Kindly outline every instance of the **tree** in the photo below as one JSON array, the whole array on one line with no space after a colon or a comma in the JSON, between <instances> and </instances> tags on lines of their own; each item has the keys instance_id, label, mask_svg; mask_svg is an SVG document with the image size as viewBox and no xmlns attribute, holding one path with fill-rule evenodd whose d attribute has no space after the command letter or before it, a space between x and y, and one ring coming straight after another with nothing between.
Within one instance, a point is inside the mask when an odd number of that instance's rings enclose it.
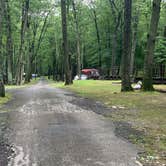
<instances>
[{"instance_id":1,"label":"tree","mask_svg":"<svg viewBox=\"0 0 166 166\"><path fill-rule=\"evenodd\" d=\"M111 35L113 36L112 39L112 50L111 65L111 74L113 78L117 75L115 75L116 73L115 69L116 65L117 52L118 36L118 32L120 24L122 12L120 9L122 8L118 8L115 3L114 0L109 0L110 4L113 17L114 25L113 24L114 33Z\"/></svg>"},{"instance_id":2,"label":"tree","mask_svg":"<svg viewBox=\"0 0 166 166\"><path fill-rule=\"evenodd\" d=\"M3 15L2 0L0 0L0 59L3 59L2 54L2 25ZM3 81L3 74L2 69L3 71L2 66L2 61L0 61L0 97L5 97L5 89Z\"/></svg>"},{"instance_id":3,"label":"tree","mask_svg":"<svg viewBox=\"0 0 166 166\"><path fill-rule=\"evenodd\" d=\"M16 81L17 85L18 85L22 84L24 69L24 55L25 47L24 49L25 45L25 36L27 28L28 22L28 18L29 4L29 0L24 0L22 3L22 18L21 29L21 33L20 46L19 51L18 64L17 62L18 68L17 66Z\"/></svg>"},{"instance_id":4,"label":"tree","mask_svg":"<svg viewBox=\"0 0 166 166\"><path fill-rule=\"evenodd\" d=\"M73 13L74 17L75 27L76 38L77 48L77 74L80 80L81 74L81 52L80 48L81 50L80 45L80 36L79 25L77 12L75 0L72 0Z\"/></svg>"},{"instance_id":5,"label":"tree","mask_svg":"<svg viewBox=\"0 0 166 166\"><path fill-rule=\"evenodd\" d=\"M155 42L157 33L158 26L160 15L160 8L161 0L153 0L153 4L151 20L149 33L147 37L147 49L145 59L144 68L144 72L143 87L144 91L152 91L154 90L153 85L153 58L155 46Z\"/></svg>"},{"instance_id":6,"label":"tree","mask_svg":"<svg viewBox=\"0 0 166 166\"><path fill-rule=\"evenodd\" d=\"M54 79L64 81L65 71L69 71L68 76L71 81L71 73L74 74L80 75L81 68L95 68L102 69L102 75L109 78L110 74L117 78L119 75L119 67L122 71L123 36L124 20L122 16L124 8L124 3L120 0L106 0L102 1L98 0L66 0L66 25L67 43L65 46L67 51L64 50L63 39L62 22L60 13L61 11L61 5L60 1L47 0L43 1L35 0L31 1L27 0L14 0L1 0L3 11L3 19L1 27L1 57L0 61L1 65L1 71L3 78L3 82L6 84L12 82L12 77L17 80L17 84L24 83L23 73L26 73L25 81L30 82L32 74L36 72L40 75L46 75L50 69L51 74L54 73ZM133 71L136 71L134 76L142 77L144 60L144 50L146 50L147 36L149 24L149 20L151 15L152 5L151 0L134 0L132 7L138 10L133 10L132 25L133 30L132 41L133 45L132 46L131 56L128 63L130 67L130 76L133 77ZM163 0L161 7L161 17L158 30L159 38L158 36L155 52L155 59L154 63L160 65L160 64L165 65L165 40L163 36L163 29L165 26L165 16L166 18L165 6L166 2ZM127 37L131 37L131 34L127 33Z\"/></svg>"},{"instance_id":7,"label":"tree","mask_svg":"<svg viewBox=\"0 0 166 166\"><path fill-rule=\"evenodd\" d=\"M98 47L98 65L101 71L102 64L102 60L101 49L101 40L100 36L98 23L96 10L94 9L96 8L92 7L93 17L95 25L97 39Z\"/></svg>"},{"instance_id":8,"label":"tree","mask_svg":"<svg viewBox=\"0 0 166 166\"><path fill-rule=\"evenodd\" d=\"M123 48L122 67L122 87L121 91L130 91L132 90L130 78L130 64L131 48L131 21L132 5L132 0L125 0L124 13L124 37L123 35L124 39Z\"/></svg>"},{"instance_id":9,"label":"tree","mask_svg":"<svg viewBox=\"0 0 166 166\"><path fill-rule=\"evenodd\" d=\"M72 78L72 73L71 69L70 62L71 61L68 49L68 42L67 27L67 22L66 11L67 13L66 8L66 0L61 0L61 9L62 23L62 27L63 43L63 48L64 58L65 64L64 62L65 76L65 85L69 85L73 83Z\"/></svg>"},{"instance_id":10,"label":"tree","mask_svg":"<svg viewBox=\"0 0 166 166\"><path fill-rule=\"evenodd\" d=\"M5 7L4 12L5 10L4 14L5 13L6 24L7 38L6 48L7 52L6 50L7 54L7 80L8 84L12 84L13 79L12 66L13 49L12 36L11 21L9 1L7 0L3 3L6 5L4 5Z\"/></svg>"},{"instance_id":11,"label":"tree","mask_svg":"<svg viewBox=\"0 0 166 166\"><path fill-rule=\"evenodd\" d=\"M133 20L132 33L132 47L131 51L130 66L130 76L133 82L134 78L134 72L135 56L137 43L138 39L137 40L138 36L137 38L138 31L139 17L140 10L139 7L140 6L136 6L134 12Z\"/></svg>"},{"instance_id":12,"label":"tree","mask_svg":"<svg viewBox=\"0 0 166 166\"><path fill-rule=\"evenodd\" d=\"M160 36L156 39L158 40L156 44L155 54L154 58L156 64L157 63L161 65L166 63L166 27L165 25L163 36Z\"/></svg>"},{"instance_id":13,"label":"tree","mask_svg":"<svg viewBox=\"0 0 166 166\"><path fill-rule=\"evenodd\" d=\"M29 27L28 28L29 34L31 30L32 32L32 37L31 37L30 37L31 42L29 42L29 47L28 58L27 69L26 82L30 82L31 77L32 73L32 65L35 59L37 58L39 50L40 50L40 47L42 42L47 29L47 24L49 16L51 12L52 8L47 12L45 13L43 17L44 21L42 20L41 22L36 20L37 19L32 20L32 17L31 19L29 15L29 19L28 23ZM37 39L36 40L37 36L36 38L38 31L39 33L39 38ZM41 25L41 31L38 30ZM36 45L36 50L35 47L35 43ZM43 22L43 24L40 23ZM32 38L32 40L31 39Z\"/></svg>"}]
</instances>

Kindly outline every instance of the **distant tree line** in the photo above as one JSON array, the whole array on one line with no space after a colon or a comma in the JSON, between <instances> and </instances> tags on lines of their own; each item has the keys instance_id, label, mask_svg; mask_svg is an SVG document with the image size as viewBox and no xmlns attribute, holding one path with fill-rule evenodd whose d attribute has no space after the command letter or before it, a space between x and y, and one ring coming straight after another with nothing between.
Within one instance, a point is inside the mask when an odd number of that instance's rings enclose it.
<instances>
[{"instance_id":1,"label":"distant tree line","mask_svg":"<svg viewBox=\"0 0 166 166\"><path fill-rule=\"evenodd\" d=\"M20 85L24 82L30 82L33 73L40 75L53 75L53 80L64 80L66 84L72 84L73 76L77 74L80 78L82 68L97 68L103 76L114 78L118 75L122 77L122 91L127 91L132 90L131 83L134 78L136 73L144 78L144 90L153 90L153 82L152 78L153 64L166 64L166 26L165 22L166 14L166 2L159 0L134 0L136 1L128 0L92 0L88 1L84 0L58 0L54 2L51 0L42 1L38 0L0 0L0 95L4 97L4 84L15 84ZM144 69L144 75L142 72Z\"/></svg>"}]
</instances>

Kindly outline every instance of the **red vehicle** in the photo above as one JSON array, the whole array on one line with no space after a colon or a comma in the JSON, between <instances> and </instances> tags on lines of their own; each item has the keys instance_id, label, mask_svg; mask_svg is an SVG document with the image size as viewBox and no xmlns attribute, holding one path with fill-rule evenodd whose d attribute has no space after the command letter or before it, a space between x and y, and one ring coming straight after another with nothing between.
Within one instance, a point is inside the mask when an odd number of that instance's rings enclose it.
<instances>
[{"instance_id":1,"label":"red vehicle","mask_svg":"<svg viewBox=\"0 0 166 166\"><path fill-rule=\"evenodd\" d=\"M89 80L90 79L99 79L100 75L98 70L96 69L83 69L81 72L82 74L87 76Z\"/></svg>"}]
</instances>

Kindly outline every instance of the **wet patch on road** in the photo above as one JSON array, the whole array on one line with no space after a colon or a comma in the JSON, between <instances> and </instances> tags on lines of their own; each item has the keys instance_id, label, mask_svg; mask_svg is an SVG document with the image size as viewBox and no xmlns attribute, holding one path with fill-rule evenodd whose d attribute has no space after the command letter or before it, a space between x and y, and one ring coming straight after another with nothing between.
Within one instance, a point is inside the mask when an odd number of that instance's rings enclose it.
<instances>
[{"instance_id":1,"label":"wet patch on road","mask_svg":"<svg viewBox=\"0 0 166 166\"><path fill-rule=\"evenodd\" d=\"M115 134L120 137L124 138L128 140L131 140L131 137L138 138L136 139L141 140L145 135L146 134L142 131L139 131L133 128L131 124L123 122L119 122L121 121L117 122L114 122L115 126Z\"/></svg>"},{"instance_id":2,"label":"wet patch on road","mask_svg":"<svg viewBox=\"0 0 166 166\"><path fill-rule=\"evenodd\" d=\"M8 127L8 113L0 113L0 166L7 166L11 156L13 155L14 151L11 149L13 148L11 144L9 142L7 134L8 133L10 129Z\"/></svg>"},{"instance_id":3,"label":"wet patch on road","mask_svg":"<svg viewBox=\"0 0 166 166\"><path fill-rule=\"evenodd\" d=\"M111 113L116 110L114 110L109 108L105 106L100 102L97 102L91 99L86 98L82 98L79 97L75 98L71 101L70 101L71 103L76 105L86 110L92 111L98 114L102 115L107 118L111 117ZM144 135L144 133L133 128L131 124L118 121L113 122L113 123L115 127L115 134L119 137L120 137L129 141L131 140L131 136L134 136L140 140ZM116 111L118 111L117 109Z\"/></svg>"},{"instance_id":4,"label":"wet patch on road","mask_svg":"<svg viewBox=\"0 0 166 166\"><path fill-rule=\"evenodd\" d=\"M93 111L94 112L98 114L100 114L104 116L106 116L111 113L112 110L102 104L101 102L92 100L93 99L86 98L82 98L77 96L77 97L70 101L69 101L70 103L78 106L85 110Z\"/></svg>"}]
</instances>

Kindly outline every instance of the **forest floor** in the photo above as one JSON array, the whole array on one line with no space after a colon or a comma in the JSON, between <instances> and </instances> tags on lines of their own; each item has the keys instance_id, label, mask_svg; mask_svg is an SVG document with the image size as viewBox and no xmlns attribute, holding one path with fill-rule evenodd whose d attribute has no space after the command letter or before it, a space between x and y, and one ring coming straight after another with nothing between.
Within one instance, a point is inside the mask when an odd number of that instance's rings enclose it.
<instances>
[{"instance_id":1,"label":"forest floor","mask_svg":"<svg viewBox=\"0 0 166 166\"><path fill-rule=\"evenodd\" d=\"M142 163L149 163L150 166L157 165L161 165L166 163L166 125L165 121L166 117L166 94L157 92L143 92L139 91L124 93L120 93L121 86L120 81L97 81L88 80L84 81L75 81L72 86L64 86L63 83L52 83L54 86L67 89L75 92L79 95L85 98L89 98L94 99L103 103L109 107L114 111L108 112L98 112L111 120L113 120L116 127L116 133L121 136L125 138L138 145L144 149L139 155ZM155 88L160 89L166 89L166 85L156 85Z\"/></svg>"}]
</instances>

